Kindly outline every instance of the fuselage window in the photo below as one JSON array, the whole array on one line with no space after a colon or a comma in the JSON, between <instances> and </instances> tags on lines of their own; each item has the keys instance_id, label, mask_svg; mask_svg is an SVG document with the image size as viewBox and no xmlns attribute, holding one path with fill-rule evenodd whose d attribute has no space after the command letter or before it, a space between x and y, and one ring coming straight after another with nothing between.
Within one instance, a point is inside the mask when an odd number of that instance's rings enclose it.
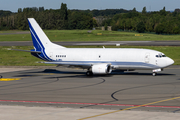
<instances>
[{"instance_id":1,"label":"fuselage window","mask_svg":"<svg viewBox=\"0 0 180 120\"><path fill-rule=\"evenodd\" d=\"M56 57L66 57L66 55L56 55Z\"/></svg>"}]
</instances>

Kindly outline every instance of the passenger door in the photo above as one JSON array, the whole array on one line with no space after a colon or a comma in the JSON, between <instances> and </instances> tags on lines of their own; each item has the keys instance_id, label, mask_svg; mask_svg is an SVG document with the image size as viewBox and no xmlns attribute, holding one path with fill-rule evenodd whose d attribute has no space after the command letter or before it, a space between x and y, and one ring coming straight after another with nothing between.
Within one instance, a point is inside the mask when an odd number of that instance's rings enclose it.
<instances>
[{"instance_id":1,"label":"passenger door","mask_svg":"<svg viewBox=\"0 0 180 120\"><path fill-rule=\"evenodd\" d=\"M145 60L144 58L145 62L145 63L149 63L150 59L150 53L146 53L145 56Z\"/></svg>"}]
</instances>

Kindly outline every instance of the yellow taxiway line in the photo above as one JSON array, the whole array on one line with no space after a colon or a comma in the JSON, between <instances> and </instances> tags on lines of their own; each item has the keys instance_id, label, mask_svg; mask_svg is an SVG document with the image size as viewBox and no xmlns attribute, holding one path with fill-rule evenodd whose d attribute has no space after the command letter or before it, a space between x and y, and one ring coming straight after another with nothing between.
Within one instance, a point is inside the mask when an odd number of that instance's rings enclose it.
<instances>
[{"instance_id":1,"label":"yellow taxiway line","mask_svg":"<svg viewBox=\"0 0 180 120\"><path fill-rule=\"evenodd\" d=\"M11 81L16 80L20 80L22 78L0 78L0 81Z\"/></svg>"},{"instance_id":2,"label":"yellow taxiway line","mask_svg":"<svg viewBox=\"0 0 180 120\"><path fill-rule=\"evenodd\" d=\"M23 77L19 78L0 78L0 81L8 81L21 80L21 78L28 78L26 77ZM40 74L43 75L56 75L53 73L49 73L47 74Z\"/></svg>"},{"instance_id":3,"label":"yellow taxiway line","mask_svg":"<svg viewBox=\"0 0 180 120\"><path fill-rule=\"evenodd\" d=\"M79 119L79 120L83 120L92 118L101 116L114 113L127 110L133 109L145 106L159 103L168 101L178 99L180 98L180 96L178 97L176 97L168 99L158 101L145 104L133 107L127 108L120 110L110 112L101 114L88 117Z\"/></svg>"}]
</instances>

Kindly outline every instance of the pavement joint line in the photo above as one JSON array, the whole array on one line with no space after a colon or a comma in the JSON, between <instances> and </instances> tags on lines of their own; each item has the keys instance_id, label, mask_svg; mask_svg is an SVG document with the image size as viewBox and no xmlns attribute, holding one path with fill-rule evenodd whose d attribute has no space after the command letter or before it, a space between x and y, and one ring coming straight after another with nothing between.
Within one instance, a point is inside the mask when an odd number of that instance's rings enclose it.
<instances>
[{"instance_id":1,"label":"pavement joint line","mask_svg":"<svg viewBox=\"0 0 180 120\"><path fill-rule=\"evenodd\" d=\"M121 110L118 110L114 111L101 114L92 116L79 119L77 120L83 120L97 117L110 114L123 111L128 110L135 109L136 108L143 107L149 105L155 104L168 101L178 99L180 98L180 96L178 97L176 97L163 100L158 101L145 104L133 107L126 108Z\"/></svg>"}]
</instances>

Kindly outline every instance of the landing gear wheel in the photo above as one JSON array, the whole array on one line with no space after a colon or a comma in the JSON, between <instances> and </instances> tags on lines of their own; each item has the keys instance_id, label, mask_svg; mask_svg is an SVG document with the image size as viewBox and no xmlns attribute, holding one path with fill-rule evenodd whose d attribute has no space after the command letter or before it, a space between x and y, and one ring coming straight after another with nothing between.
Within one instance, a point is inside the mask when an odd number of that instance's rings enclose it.
<instances>
[{"instance_id":1,"label":"landing gear wheel","mask_svg":"<svg viewBox=\"0 0 180 120\"><path fill-rule=\"evenodd\" d=\"M158 74L155 72L153 72L152 75L155 76Z\"/></svg>"},{"instance_id":2,"label":"landing gear wheel","mask_svg":"<svg viewBox=\"0 0 180 120\"><path fill-rule=\"evenodd\" d=\"M1 74L0 77L1 78L2 78Z\"/></svg>"},{"instance_id":3,"label":"landing gear wheel","mask_svg":"<svg viewBox=\"0 0 180 120\"><path fill-rule=\"evenodd\" d=\"M87 71L86 74L88 76L92 76L93 75L92 71Z\"/></svg>"}]
</instances>

